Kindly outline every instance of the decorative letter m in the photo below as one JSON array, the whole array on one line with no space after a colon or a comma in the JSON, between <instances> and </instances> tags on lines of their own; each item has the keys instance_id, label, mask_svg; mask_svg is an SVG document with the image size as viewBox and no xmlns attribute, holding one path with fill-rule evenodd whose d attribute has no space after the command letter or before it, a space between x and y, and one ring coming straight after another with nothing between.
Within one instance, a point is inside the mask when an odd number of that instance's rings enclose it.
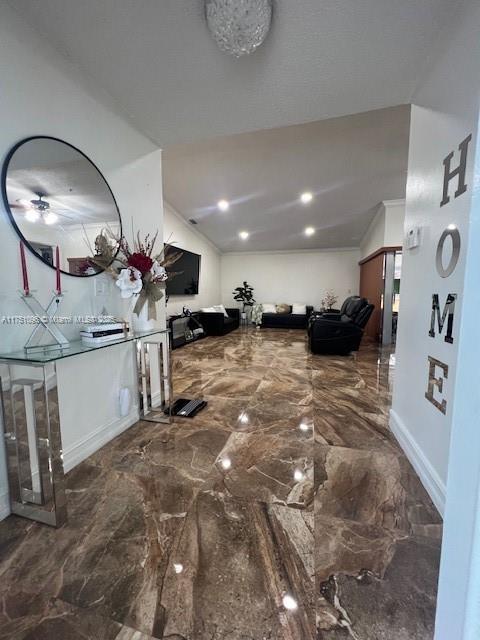
<instances>
[{"instance_id":1,"label":"decorative letter m","mask_svg":"<svg viewBox=\"0 0 480 640\"><path fill-rule=\"evenodd\" d=\"M453 344L453 339L452 334L454 317L455 303L457 298L457 294L449 293L441 316L440 313L439 294L432 294L432 308L431 321L429 333L429 337L435 337L435 319L438 323L438 333L441 334L448 314L446 334L444 340L448 343Z\"/></svg>"}]
</instances>

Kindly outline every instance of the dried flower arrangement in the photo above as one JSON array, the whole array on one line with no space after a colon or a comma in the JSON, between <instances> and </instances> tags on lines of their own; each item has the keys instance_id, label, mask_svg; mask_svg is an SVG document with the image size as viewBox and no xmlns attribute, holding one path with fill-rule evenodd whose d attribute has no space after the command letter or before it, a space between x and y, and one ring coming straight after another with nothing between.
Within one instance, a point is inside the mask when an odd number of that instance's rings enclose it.
<instances>
[{"instance_id":1,"label":"dried flower arrangement","mask_svg":"<svg viewBox=\"0 0 480 640\"><path fill-rule=\"evenodd\" d=\"M148 320L156 320L156 302L163 298L166 283L169 278L174 277L176 273L167 271L182 255L181 250L170 254L166 257L163 249L158 253L154 253L155 246L158 235L158 231L151 237L149 233L142 241L139 232L132 234L135 239L131 247L124 235L118 237L106 227L96 239L95 244L96 252L87 260L92 264L110 274L115 280L123 299L128 299L134 296L138 296L133 312L139 315L145 304L148 304Z\"/></svg>"},{"instance_id":2,"label":"dried flower arrangement","mask_svg":"<svg viewBox=\"0 0 480 640\"><path fill-rule=\"evenodd\" d=\"M321 301L321 305L322 309L327 310L331 310L337 302L339 297L334 294L333 290L328 290L325 295L323 299Z\"/></svg>"}]
</instances>

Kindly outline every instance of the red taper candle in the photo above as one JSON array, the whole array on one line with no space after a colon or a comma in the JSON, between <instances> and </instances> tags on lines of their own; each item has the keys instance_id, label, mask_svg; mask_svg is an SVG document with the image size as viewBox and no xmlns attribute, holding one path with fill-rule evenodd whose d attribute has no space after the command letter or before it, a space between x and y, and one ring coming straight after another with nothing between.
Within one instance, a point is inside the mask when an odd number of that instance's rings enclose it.
<instances>
[{"instance_id":1,"label":"red taper candle","mask_svg":"<svg viewBox=\"0 0 480 640\"><path fill-rule=\"evenodd\" d=\"M24 294L29 295L30 293L27 268L26 262L25 251L23 242L20 242L20 248L21 262L22 270L23 284Z\"/></svg>"},{"instance_id":2,"label":"red taper candle","mask_svg":"<svg viewBox=\"0 0 480 640\"><path fill-rule=\"evenodd\" d=\"M57 245L56 250L56 290L57 294L61 294L61 284L60 265L60 261L59 248Z\"/></svg>"}]
</instances>

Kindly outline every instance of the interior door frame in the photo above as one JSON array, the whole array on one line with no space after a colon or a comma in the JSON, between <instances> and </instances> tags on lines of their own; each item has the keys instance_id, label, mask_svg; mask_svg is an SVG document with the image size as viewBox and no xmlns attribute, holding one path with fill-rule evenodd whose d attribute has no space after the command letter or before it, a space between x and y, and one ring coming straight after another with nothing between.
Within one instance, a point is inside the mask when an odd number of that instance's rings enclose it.
<instances>
[{"instance_id":1,"label":"interior door frame","mask_svg":"<svg viewBox=\"0 0 480 640\"><path fill-rule=\"evenodd\" d=\"M380 248L359 261L360 271L360 283L359 287L360 295L363 295L362 290L362 267L368 263L380 257L383 259L383 263L382 280L379 284L379 291L378 300L372 301L376 304L379 300L378 310L380 314L378 330L376 334L375 338L380 344L385 345L391 344L392 340L392 321L393 313L392 309L393 303L395 264L395 255L403 250L403 246L385 246ZM374 320L379 316L375 313L371 315ZM388 310L386 303L387 299L389 301Z\"/></svg>"}]
</instances>

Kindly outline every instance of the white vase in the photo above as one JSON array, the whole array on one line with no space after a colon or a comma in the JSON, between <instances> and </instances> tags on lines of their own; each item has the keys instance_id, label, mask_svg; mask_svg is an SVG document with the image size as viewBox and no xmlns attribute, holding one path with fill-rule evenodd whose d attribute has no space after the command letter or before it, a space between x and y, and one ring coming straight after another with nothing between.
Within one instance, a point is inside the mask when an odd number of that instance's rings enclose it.
<instances>
[{"instance_id":1,"label":"white vase","mask_svg":"<svg viewBox=\"0 0 480 640\"><path fill-rule=\"evenodd\" d=\"M134 313L134 309L139 297L135 295L130 298L122 300L123 304L123 308L122 312L123 318L128 324L131 332L140 332L152 330L157 327L157 320L148 320L148 303L144 304L139 314Z\"/></svg>"},{"instance_id":2,"label":"white vase","mask_svg":"<svg viewBox=\"0 0 480 640\"><path fill-rule=\"evenodd\" d=\"M153 330L157 325L157 321L153 319L148 320L148 303L145 303L139 313L139 314L132 312L132 327L134 332L141 332Z\"/></svg>"}]
</instances>

